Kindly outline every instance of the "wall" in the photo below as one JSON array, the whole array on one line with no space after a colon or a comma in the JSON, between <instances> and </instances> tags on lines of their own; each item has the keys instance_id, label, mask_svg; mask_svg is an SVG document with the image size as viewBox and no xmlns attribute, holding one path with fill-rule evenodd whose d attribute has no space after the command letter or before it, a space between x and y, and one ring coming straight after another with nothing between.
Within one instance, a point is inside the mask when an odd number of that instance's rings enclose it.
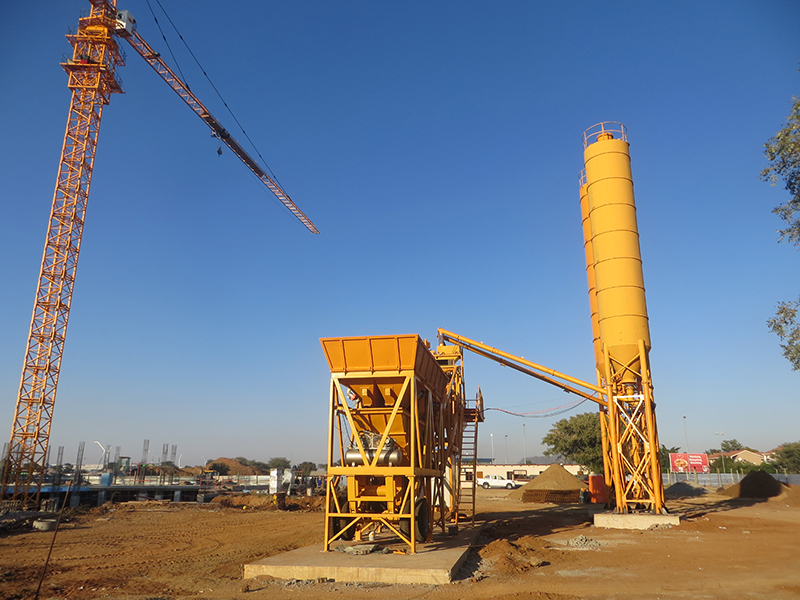
<instances>
[{"instance_id":1,"label":"wall","mask_svg":"<svg viewBox=\"0 0 800 600\"><path fill-rule=\"evenodd\" d=\"M505 465L501 464L478 464L476 470L478 477L492 474L507 477L510 472L519 470L526 471L529 478L540 474L550 466L549 464L540 465L530 464L526 465L516 464ZM561 465L570 473L577 476L580 469L580 465L570 464Z\"/></svg>"}]
</instances>

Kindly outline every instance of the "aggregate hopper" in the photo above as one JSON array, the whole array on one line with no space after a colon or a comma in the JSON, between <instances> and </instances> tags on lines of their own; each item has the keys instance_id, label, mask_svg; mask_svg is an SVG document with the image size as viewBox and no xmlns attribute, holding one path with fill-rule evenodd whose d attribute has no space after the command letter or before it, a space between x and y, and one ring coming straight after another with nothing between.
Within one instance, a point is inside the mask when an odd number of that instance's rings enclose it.
<instances>
[{"instance_id":1,"label":"aggregate hopper","mask_svg":"<svg viewBox=\"0 0 800 600\"><path fill-rule=\"evenodd\" d=\"M416 543L428 541L436 524L444 531L446 519L456 513L457 491L453 489L454 473L458 473L460 436L464 402L460 380L444 371L427 345L417 334L391 336L323 338L321 342L331 373L329 416L328 471L326 495L325 551L336 541L364 538L371 533L394 533L416 553Z\"/></svg>"}]
</instances>

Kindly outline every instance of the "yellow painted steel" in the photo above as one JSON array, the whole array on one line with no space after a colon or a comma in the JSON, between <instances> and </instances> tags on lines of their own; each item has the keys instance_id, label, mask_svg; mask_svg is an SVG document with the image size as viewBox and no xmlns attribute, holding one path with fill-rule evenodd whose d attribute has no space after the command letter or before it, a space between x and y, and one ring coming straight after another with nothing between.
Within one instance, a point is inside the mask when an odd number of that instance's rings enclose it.
<instances>
[{"instance_id":1,"label":"yellow painted steel","mask_svg":"<svg viewBox=\"0 0 800 600\"><path fill-rule=\"evenodd\" d=\"M620 513L643 508L659 513L665 510L649 355L651 346L627 135L624 126L618 123L601 123L584 132L585 179L581 181L581 204L593 330L595 359L600 385L606 389L607 406L601 408L601 425L606 482L613 488L615 507Z\"/></svg>"},{"instance_id":2,"label":"yellow painted steel","mask_svg":"<svg viewBox=\"0 0 800 600\"><path fill-rule=\"evenodd\" d=\"M448 351L441 358L446 370L437 362L438 358L417 335L324 338L320 340L331 372L331 389L329 415L328 474L324 550L337 541L361 538L370 533L389 533L398 536L415 552L417 543L428 540L435 525L445 529L446 520L457 517L458 485L456 474L460 472L460 449L465 411L460 356Z\"/></svg>"},{"instance_id":3,"label":"yellow painted steel","mask_svg":"<svg viewBox=\"0 0 800 600\"><path fill-rule=\"evenodd\" d=\"M592 384L537 364L522 357L516 356L485 344L465 337L443 329L439 327L438 336L442 343L449 342L456 344L480 355L532 376L566 391L583 397L604 406L606 403L603 397L606 391L603 387ZM569 385L562 382L564 381L574 385Z\"/></svg>"},{"instance_id":4,"label":"yellow painted steel","mask_svg":"<svg viewBox=\"0 0 800 600\"><path fill-rule=\"evenodd\" d=\"M600 340L600 333L597 302L595 269L592 239L592 234L589 216L588 186L586 184L586 175L584 170L581 175L580 182L580 202L582 221L588 290L592 331L592 336L595 361L598 368L602 365L603 357L602 348Z\"/></svg>"},{"instance_id":5,"label":"yellow painted steel","mask_svg":"<svg viewBox=\"0 0 800 600\"><path fill-rule=\"evenodd\" d=\"M643 340L648 351L650 347L650 338L643 277L630 162L629 145L624 137L624 130L620 131L621 138L615 138L605 124L601 124L601 129L586 147L584 153L591 239L596 288L598 321L600 338L613 358L623 364L630 363L631 369L638 370L638 340ZM628 371L624 380L633 381L633 375Z\"/></svg>"}]
</instances>

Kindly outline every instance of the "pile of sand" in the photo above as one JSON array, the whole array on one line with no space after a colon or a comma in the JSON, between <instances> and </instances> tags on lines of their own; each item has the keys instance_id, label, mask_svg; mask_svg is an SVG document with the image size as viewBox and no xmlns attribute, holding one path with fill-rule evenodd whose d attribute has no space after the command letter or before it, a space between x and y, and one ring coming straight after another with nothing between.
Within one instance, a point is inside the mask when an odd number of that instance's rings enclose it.
<instances>
[{"instance_id":1,"label":"pile of sand","mask_svg":"<svg viewBox=\"0 0 800 600\"><path fill-rule=\"evenodd\" d=\"M223 507L230 508L236 508L246 510L277 510L277 504L272 494L226 494L219 495L210 500L209 504L218 504ZM288 511L300 510L313 511L324 510L325 497L318 496L310 497L303 496L287 498L285 504Z\"/></svg>"},{"instance_id":2,"label":"pile of sand","mask_svg":"<svg viewBox=\"0 0 800 600\"><path fill-rule=\"evenodd\" d=\"M554 463L543 472L528 483L520 488L510 493L508 497L521 500L526 490L573 490L588 489L587 484L571 474L561 465Z\"/></svg>"},{"instance_id":3,"label":"pile of sand","mask_svg":"<svg viewBox=\"0 0 800 600\"><path fill-rule=\"evenodd\" d=\"M734 498L768 498L776 496L787 490L787 486L777 480L768 473L760 470L755 470L746 475L739 483L728 488L721 492L723 495Z\"/></svg>"},{"instance_id":4,"label":"pile of sand","mask_svg":"<svg viewBox=\"0 0 800 600\"><path fill-rule=\"evenodd\" d=\"M780 495L770 498L770 502L776 502L791 507L800 507L800 485L787 485L782 489L784 490Z\"/></svg>"},{"instance_id":5,"label":"pile of sand","mask_svg":"<svg viewBox=\"0 0 800 600\"><path fill-rule=\"evenodd\" d=\"M512 576L546 564L540 558L536 556L532 547L525 543L527 539L523 538L515 542L504 539L494 540L479 551L481 571L485 569L494 575Z\"/></svg>"},{"instance_id":6,"label":"pile of sand","mask_svg":"<svg viewBox=\"0 0 800 600\"><path fill-rule=\"evenodd\" d=\"M689 481L679 481L664 490L665 498L674 499L684 497L694 497L703 495L708 493L708 490L704 487L696 483Z\"/></svg>"},{"instance_id":7,"label":"pile of sand","mask_svg":"<svg viewBox=\"0 0 800 600\"><path fill-rule=\"evenodd\" d=\"M207 464L220 463L226 465L229 469L228 476L243 475L247 475L268 474L259 469L246 465L234 459L223 457L211 461Z\"/></svg>"}]
</instances>

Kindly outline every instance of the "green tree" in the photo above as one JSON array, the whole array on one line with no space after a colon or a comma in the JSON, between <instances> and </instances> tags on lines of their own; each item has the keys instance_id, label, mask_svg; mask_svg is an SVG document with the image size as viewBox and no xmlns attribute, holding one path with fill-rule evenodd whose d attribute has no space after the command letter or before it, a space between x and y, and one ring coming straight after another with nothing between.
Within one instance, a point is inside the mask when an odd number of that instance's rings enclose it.
<instances>
[{"instance_id":1,"label":"green tree","mask_svg":"<svg viewBox=\"0 0 800 600\"><path fill-rule=\"evenodd\" d=\"M744 446L736 439L732 439L730 440L723 440L721 443L721 449L713 448L705 451L706 454L717 454L723 452L731 452L748 449Z\"/></svg>"},{"instance_id":2,"label":"green tree","mask_svg":"<svg viewBox=\"0 0 800 600\"><path fill-rule=\"evenodd\" d=\"M785 443L775 452L774 459L775 466L780 470L795 473L800 473L800 441L792 443Z\"/></svg>"},{"instance_id":3,"label":"green tree","mask_svg":"<svg viewBox=\"0 0 800 600\"><path fill-rule=\"evenodd\" d=\"M291 462L287 458L283 457L274 457L269 459L267 463L267 468L272 469L287 469L291 467Z\"/></svg>"},{"instance_id":4,"label":"green tree","mask_svg":"<svg viewBox=\"0 0 800 600\"><path fill-rule=\"evenodd\" d=\"M791 110L786 125L767 141L764 152L769 162L768 166L761 172L761 178L774 185L781 179L791 197L772 211L785 223L785 228L778 230L780 241L786 241L800 247L800 97L793 97ZM779 302L775 316L767 321L768 328L780 338L784 356L788 359L794 370L800 370L800 321L797 316L800 303L800 296L797 301Z\"/></svg>"},{"instance_id":5,"label":"green tree","mask_svg":"<svg viewBox=\"0 0 800 600\"><path fill-rule=\"evenodd\" d=\"M721 448L722 452L732 452L746 449L739 441L735 439L730 440L723 440L721 443Z\"/></svg>"},{"instance_id":6,"label":"green tree","mask_svg":"<svg viewBox=\"0 0 800 600\"><path fill-rule=\"evenodd\" d=\"M301 471L304 477L308 477L311 472L316 469L316 463L311 462L307 461L303 461L297 466L296 470Z\"/></svg>"},{"instance_id":7,"label":"green tree","mask_svg":"<svg viewBox=\"0 0 800 600\"><path fill-rule=\"evenodd\" d=\"M674 447L668 448L662 444L660 450L660 458L661 470L665 473L670 471L670 462L669 455L673 453L677 453L680 451L680 447Z\"/></svg>"},{"instance_id":8,"label":"green tree","mask_svg":"<svg viewBox=\"0 0 800 600\"><path fill-rule=\"evenodd\" d=\"M602 445L599 414L595 412L577 414L569 419L559 420L542 440L543 444L549 448L543 453L548 456L562 456L567 460L572 461L595 473L603 473L603 466Z\"/></svg>"},{"instance_id":9,"label":"green tree","mask_svg":"<svg viewBox=\"0 0 800 600\"><path fill-rule=\"evenodd\" d=\"M767 463L755 464L744 460L738 461L734 461L729 458L724 458L720 457L709 463L709 469L711 473L720 472L738 472L743 474L747 474L753 471L758 470L764 471L770 473L776 473L777 471L774 465Z\"/></svg>"},{"instance_id":10,"label":"green tree","mask_svg":"<svg viewBox=\"0 0 800 600\"><path fill-rule=\"evenodd\" d=\"M225 475L229 474L230 470L229 466L223 463L219 462L212 462L206 466L209 469L215 471L220 475Z\"/></svg>"}]
</instances>

